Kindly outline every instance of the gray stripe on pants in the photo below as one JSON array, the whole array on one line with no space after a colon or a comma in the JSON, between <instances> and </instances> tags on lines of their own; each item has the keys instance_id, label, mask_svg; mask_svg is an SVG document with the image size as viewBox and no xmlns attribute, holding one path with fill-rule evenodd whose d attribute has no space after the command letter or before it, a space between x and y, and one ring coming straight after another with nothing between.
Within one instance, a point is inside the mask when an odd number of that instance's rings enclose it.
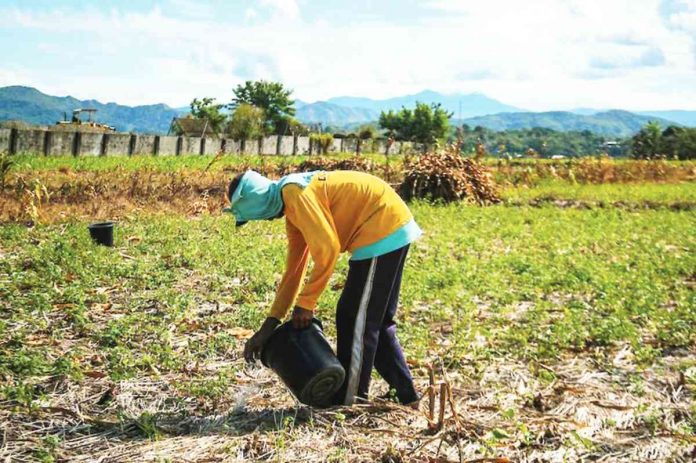
<instances>
[{"instance_id":1,"label":"gray stripe on pants","mask_svg":"<svg viewBox=\"0 0 696 463\"><path fill-rule=\"evenodd\" d=\"M363 342L366 320L366 314L372 291L377 260L377 257L372 257L366 282L364 287L354 325L353 340L350 366L344 405L352 405L359 385L360 375L363 357Z\"/></svg>"}]
</instances>

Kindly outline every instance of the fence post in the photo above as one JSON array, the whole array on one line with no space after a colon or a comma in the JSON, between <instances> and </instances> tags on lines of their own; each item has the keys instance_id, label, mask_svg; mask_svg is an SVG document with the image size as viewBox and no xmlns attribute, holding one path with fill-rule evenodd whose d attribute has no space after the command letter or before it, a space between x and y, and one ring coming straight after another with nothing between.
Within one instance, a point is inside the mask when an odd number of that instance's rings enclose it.
<instances>
[{"instance_id":1,"label":"fence post","mask_svg":"<svg viewBox=\"0 0 696 463\"><path fill-rule=\"evenodd\" d=\"M52 142L52 132L48 130L44 133L43 149L43 153L44 157L49 155Z\"/></svg>"},{"instance_id":2,"label":"fence post","mask_svg":"<svg viewBox=\"0 0 696 463\"><path fill-rule=\"evenodd\" d=\"M153 155L155 156L159 155L160 149L160 136L158 135L156 135L154 140L153 147Z\"/></svg>"},{"instance_id":3,"label":"fence post","mask_svg":"<svg viewBox=\"0 0 696 463\"><path fill-rule=\"evenodd\" d=\"M80 156L82 136L80 131L76 131L73 140L72 151L72 155L76 157Z\"/></svg>"},{"instance_id":4,"label":"fence post","mask_svg":"<svg viewBox=\"0 0 696 463\"><path fill-rule=\"evenodd\" d=\"M199 155L203 155L205 154L206 140L205 135L201 136L199 148Z\"/></svg>"},{"instance_id":5,"label":"fence post","mask_svg":"<svg viewBox=\"0 0 696 463\"><path fill-rule=\"evenodd\" d=\"M128 151L128 155L131 156L134 154L137 140L137 135L133 134L131 134L129 142Z\"/></svg>"},{"instance_id":6,"label":"fence post","mask_svg":"<svg viewBox=\"0 0 696 463\"><path fill-rule=\"evenodd\" d=\"M175 151L175 155L178 156L180 155L183 148L183 140L182 136L178 136L177 138Z\"/></svg>"},{"instance_id":7,"label":"fence post","mask_svg":"<svg viewBox=\"0 0 696 463\"><path fill-rule=\"evenodd\" d=\"M105 156L107 156L108 146L108 144L110 136L108 133L104 133L102 137L100 149L100 157Z\"/></svg>"},{"instance_id":8,"label":"fence post","mask_svg":"<svg viewBox=\"0 0 696 463\"><path fill-rule=\"evenodd\" d=\"M16 128L12 128L10 129L9 150L9 155L13 155L17 154L18 134L18 129Z\"/></svg>"}]
</instances>

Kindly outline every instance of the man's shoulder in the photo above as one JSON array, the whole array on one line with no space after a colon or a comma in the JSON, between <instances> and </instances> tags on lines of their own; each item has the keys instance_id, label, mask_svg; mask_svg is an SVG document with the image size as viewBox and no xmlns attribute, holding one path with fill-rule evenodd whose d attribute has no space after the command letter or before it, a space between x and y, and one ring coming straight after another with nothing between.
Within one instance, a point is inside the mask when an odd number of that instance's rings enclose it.
<instances>
[{"instance_id":1,"label":"man's shoulder","mask_svg":"<svg viewBox=\"0 0 696 463\"><path fill-rule=\"evenodd\" d=\"M302 194L304 189L300 185L291 183L284 186L281 191L284 200L288 200L296 198Z\"/></svg>"}]
</instances>

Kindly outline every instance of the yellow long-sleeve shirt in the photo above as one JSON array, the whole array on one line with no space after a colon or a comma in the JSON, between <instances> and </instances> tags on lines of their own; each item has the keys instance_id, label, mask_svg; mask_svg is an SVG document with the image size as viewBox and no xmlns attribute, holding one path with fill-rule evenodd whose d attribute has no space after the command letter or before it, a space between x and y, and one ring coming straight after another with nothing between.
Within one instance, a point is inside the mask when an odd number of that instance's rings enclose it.
<instances>
[{"instance_id":1,"label":"yellow long-sleeve shirt","mask_svg":"<svg viewBox=\"0 0 696 463\"><path fill-rule=\"evenodd\" d=\"M297 298L296 305L308 310L314 310L318 299L328 282L341 252L354 250L378 242L411 221L413 217L405 203L386 182L369 174L351 171L317 173L306 188L293 184L288 184L282 189L288 246L287 265L269 315L282 320ZM310 255L315 265L304 287L300 293Z\"/></svg>"}]
</instances>

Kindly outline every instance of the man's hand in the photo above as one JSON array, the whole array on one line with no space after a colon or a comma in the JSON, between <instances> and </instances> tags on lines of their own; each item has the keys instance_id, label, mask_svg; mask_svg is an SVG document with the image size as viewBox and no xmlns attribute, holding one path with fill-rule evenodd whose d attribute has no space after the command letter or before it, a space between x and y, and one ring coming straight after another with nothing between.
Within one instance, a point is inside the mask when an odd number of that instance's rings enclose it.
<instances>
[{"instance_id":1,"label":"man's hand","mask_svg":"<svg viewBox=\"0 0 696 463\"><path fill-rule=\"evenodd\" d=\"M295 306L292 316L292 321L294 328L299 329L303 329L308 327L312 322L314 315L313 311L307 310L302 308L298 306Z\"/></svg>"},{"instance_id":2,"label":"man's hand","mask_svg":"<svg viewBox=\"0 0 696 463\"><path fill-rule=\"evenodd\" d=\"M264 346L280 322L281 321L273 317L268 317L256 333L246 342L244 350L244 357L247 362L252 363L255 359L260 358L261 352Z\"/></svg>"}]
</instances>

